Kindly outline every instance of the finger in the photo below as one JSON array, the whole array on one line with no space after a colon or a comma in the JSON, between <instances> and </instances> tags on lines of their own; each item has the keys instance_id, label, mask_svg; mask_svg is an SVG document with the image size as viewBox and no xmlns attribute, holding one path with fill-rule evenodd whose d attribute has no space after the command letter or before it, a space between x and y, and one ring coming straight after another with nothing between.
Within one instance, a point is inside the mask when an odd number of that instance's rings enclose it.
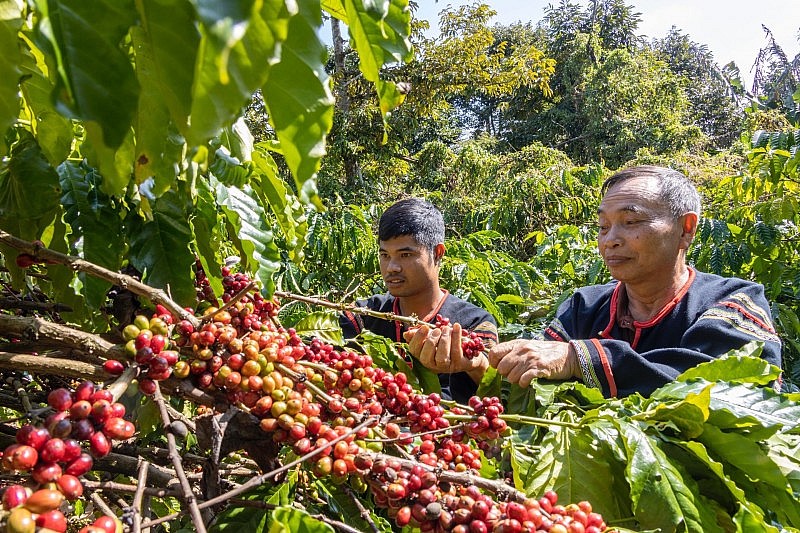
<instances>
[{"instance_id":1,"label":"finger","mask_svg":"<svg viewBox=\"0 0 800 533\"><path fill-rule=\"evenodd\" d=\"M430 331L424 338L420 348L418 357L422 364L428 368L435 368L436 364L435 359L437 345L441 336L441 330L437 328Z\"/></svg>"},{"instance_id":2,"label":"finger","mask_svg":"<svg viewBox=\"0 0 800 533\"><path fill-rule=\"evenodd\" d=\"M410 328L403 332L403 336L407 343L408 342L416 335L416 333L419 331L420 327L419 326Z\"/></svg>"},{"instance_id":3,"label":"finger","mask_svg":"<svg viewBox=\"0 0 800 533\"><path fill-rule=\"evenodd\" d=\"M463 334L463 330L460 324L456 323L452 328L450 339L450 348L451 360L461 360L463 357L462 340Z\"/></svg>"},{"instance_id":4,"label":"finger","mask_svg":"<svg viewBox=\"0 0 800 533\"><path fill-rule=\"evenodd\" d=\"M431 329L426 326L422 326L414 330L410 330L404 333L404 337L408 343L410 352L418 357L423 347L424 343Z\"/></svg>"},{"instance_id":5,"label":"finger","mask_svg":"<svg viewBox=\"0 0 800 533\"><path fill-rule=\"evenodd\" d=\"M450 351L451 347L451 328L446 326L441 328L440 337L436 346L436 352L435 359L438 367L443 370L448 368L451 363L451 355Z\"/></svg>"},{"instance_id":6,"label":"finger","mask_svg":"<svg viewBox=\"0 0 800 533\"><path fill-rule=\"evenodd\" d=\"M519 386L525 388L529 386L533 380L539 377L538 369L534 368L531 368L522 373L519 380Z\"/></svg>"},{"instance_id":7,"label":"finger","mask_svg":"<svg viewBox=\"0 0 800 533\"><path fill-rule=\"evenodd\" d=\"M488 353L490 365L498 369L498 365L503 358L513 349L513 343L509 342L505 342L503 343L499 343L494 346L490 349Z\"/></svg>"}]
</instances>

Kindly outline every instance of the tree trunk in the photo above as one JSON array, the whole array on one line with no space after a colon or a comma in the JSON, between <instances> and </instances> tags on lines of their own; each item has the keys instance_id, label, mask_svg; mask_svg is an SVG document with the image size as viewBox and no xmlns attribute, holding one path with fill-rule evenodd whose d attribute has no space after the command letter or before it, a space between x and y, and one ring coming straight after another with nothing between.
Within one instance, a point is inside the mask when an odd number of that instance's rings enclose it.
<instances>
[{"instance_id":1,"label":"tree trunk","mask_svg":"<svg viewBox=\"0 0 800 533\"><path fill-rule=\"evenodd\" d=\"M339 19L331 18L331 22L334 64L334 84L336 99L335 106L340 118L339 134L342 146L346 146L350 107L351 102L347 88L348 82L346 78L344 41L342 37ZM362 187L362 173L356 156L349 148L343 148L342 153L343 164L345 171L345 187Z\"/></svg>"}]
</instances>

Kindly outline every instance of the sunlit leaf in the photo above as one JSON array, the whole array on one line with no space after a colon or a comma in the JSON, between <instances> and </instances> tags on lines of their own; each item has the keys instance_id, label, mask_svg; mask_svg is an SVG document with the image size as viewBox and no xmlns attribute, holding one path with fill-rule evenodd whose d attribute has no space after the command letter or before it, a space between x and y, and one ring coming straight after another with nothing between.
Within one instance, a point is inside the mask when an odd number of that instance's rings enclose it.
<instances>
[{"instance_id":1,"label":"sunlit leaf","mask_svg":"<svg viewBox=\"0 0 800 533\"><path fill-rule=\"evenodd\" d=\"M98 0L90 3L79 0L39 0L36 5L42 10L43 18L38 27L44 37L50 41L56 53L58 76L55 93L59 111L68 116L97 124L101 131L102 142L110 149L118 148L128 134L137 105L139 89L132 65L121 44L137 16L132 0Z\"/></svg>"}]
</instances>

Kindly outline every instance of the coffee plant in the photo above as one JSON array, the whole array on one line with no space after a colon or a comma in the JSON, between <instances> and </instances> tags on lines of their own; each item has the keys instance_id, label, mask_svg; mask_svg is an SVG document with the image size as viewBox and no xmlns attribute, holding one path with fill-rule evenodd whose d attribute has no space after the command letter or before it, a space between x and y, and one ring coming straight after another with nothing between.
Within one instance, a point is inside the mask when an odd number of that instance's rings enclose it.
<instances>
[{"instance_id":1,"label":"coffee plant","mask_svg":"<svg viewBox=\"0 0 800 533\"><path fill-rule=\"evenodd\" d=\"M463 406L442 399L419 369L359 338L363 352L325 341L310 331L281 325L281 300L264 297L248 274L223 267L221 293L203 310L184 310L152 288L32 243L15 240L22 253L109 277L145 298L161 301L118 330L117 344L61 324L55 312L48 317L4 314L7 347L18 353L0 354L0 367L13 385L0 396L9 416L0 428L9 437L0 464L5 472L2 518L8 531L29 531L36 528L135 531L149 526L205 529L305 527L309 530L534 531L676 530L684 522L691 531L728 531L749 523L766 532L798 526L798 398L767 387L779 374L757 357L757 345L689 371L648 398L603 399L598 391L575 384L539 384L504 392L490 369L476 396ZM155 438L138 425L150 405L156 413ZM41 301L38 314L50 307Z\"/></svg>"}]
</instances>

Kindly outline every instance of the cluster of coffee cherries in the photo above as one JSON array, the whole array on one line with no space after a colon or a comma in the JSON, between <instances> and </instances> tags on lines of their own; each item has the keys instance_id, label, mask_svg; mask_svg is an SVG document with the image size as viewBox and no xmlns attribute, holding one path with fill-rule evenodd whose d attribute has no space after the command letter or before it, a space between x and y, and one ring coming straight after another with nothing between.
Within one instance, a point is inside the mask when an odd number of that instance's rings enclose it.
<instances>
[{"instance_id":1,"label":"cluster of coffee cherries","mask_svg":"<svg viewBox=\"0 0 800 533\"><path fill-rule=\"evenodd\" d=\"M195 264L195 278L196 296L198 301L206 301L216 306L218 303L216 296L212 287L211 286L200 259L196 259Z\"/></svg>"},{"instance_id":2,"label":"cluster of coffee cherries","mask_svg":"<svg viewBox=\"0 0 800 533\"><path fill-rule=\"evenodd\" d=\"M416 394L403 372L392 373L374 366L370 356L333 346L317 338L307 343L292 329L277 327L268 316L278 308L255 294L241 295L250 282L246 275L224 272L225 300L241 297L233 306L222 311L210 307L198 331L178 323L182 359L175 368L175 376L191 376L199 387L212 393L224 393L230 402L245 408L258 419L260 428L275 442L284 445L299 457L316 452L306 465L314 475L370 491L377 506L385 508L400 528L409 524L423 531L479 532L484 531L555 531L570 524L570 531L580 531L581 514L564 511L546 499L528 501L524 504L497 501L474 486L443 482L437 473L448 471L467 474L481 468L481 452L488 456L498 452L499 435L507 430L499 398L471 398L467 406L456 406L446 410L438 394ZM373 455L390 444L414 459L413 463ZM379 427L362 428L354 433L353 428L368 416L382 416L388 420ZM477 335L475 344L464 352L476 355L484 349ZM452 427L450 417L460 422ZM592 525L585 519L584 530Z\"/></svg>"},{"instance_id":3,"label":"cluster of coffee cherries","mask_svg":"<svg viewBox=\"0 0 800 533\"><path fill-rule=\"evenodd\" d=\"M435 471L416 464L412 465L392 458L382 458L373 462L365 477L376 504L388 510L388 514L400 528L411 526L423 532L488 533L536 533L540 532L561 533L600 533L607 527L600 514L592 512L591 504L586 501L565 506L557 504L558 495L550 489L540 499L528 498L521 502L511 501L498 502L474 485L453 483L441 480ZM357 461L363 462L360 456Z\"/></svg>"},{"instance_id":4,"label":"cluster of coffee cherries","mask_svg":"<svg viewBox=\"0 0 800 533\"><path fill-rule=\"evenodd\" d=\"M8 511L7 531L32 531L38 527L64 533L67 528L67 519L59 508L65 499L72 502L83 495L83 486L79 477L91 470L95 458L104 457L111 451L111 440L124 440L133 436L135 428L131 422L124 419L126 408L114 400L109 390L98 389L91 381L84 381L73 391L60 387L47 394L48 405L55 411L46 417L43 425L25 424L18 429L15 436L16 442L4 449L0 463L4 471L31 476L28 485L12 485L6 488L2 498L3 508ZM111 517L101 517L91 527L96 527L95 531L116 531L116 520ZM83 443L88 443L88 452L84 451Z\"/></svg>"},{"instance_id":5,"label":"cluster of coffee cherries","mask_svg":"<svg viewBox=\"0 0 800 533\"><path fill-rule=\"evenodd\" d=\"M474 332L464 330L462 338L462 352L465 357L469 359L473 359L485 351L486 348L481 338ZM436 316L435 326L438 328L445 326L450 326L450 319L438 314Z\"/></svg>"},{"instance_id":6,"label":"cluster of coffee cherries","mask_svg":"<svg viewBox=\"0 0 800 533\"><path fill-rule=\"evenodd\" d=\"M178 362L179 354L176 350L170 349L170 327L173 321L172 315L160 305L156 309L156 313L150 318L144 315L136 316L133 323L126 326L123 330L123 337L126 341L125 350L128 355L133 358L140 368L138 385L141 392L148 395L154 394L156 388L155 381L160 381L168 378L172 375L174 365ZM104 366L110 364L107 360Z\"/></svg>"}]
</instances>

